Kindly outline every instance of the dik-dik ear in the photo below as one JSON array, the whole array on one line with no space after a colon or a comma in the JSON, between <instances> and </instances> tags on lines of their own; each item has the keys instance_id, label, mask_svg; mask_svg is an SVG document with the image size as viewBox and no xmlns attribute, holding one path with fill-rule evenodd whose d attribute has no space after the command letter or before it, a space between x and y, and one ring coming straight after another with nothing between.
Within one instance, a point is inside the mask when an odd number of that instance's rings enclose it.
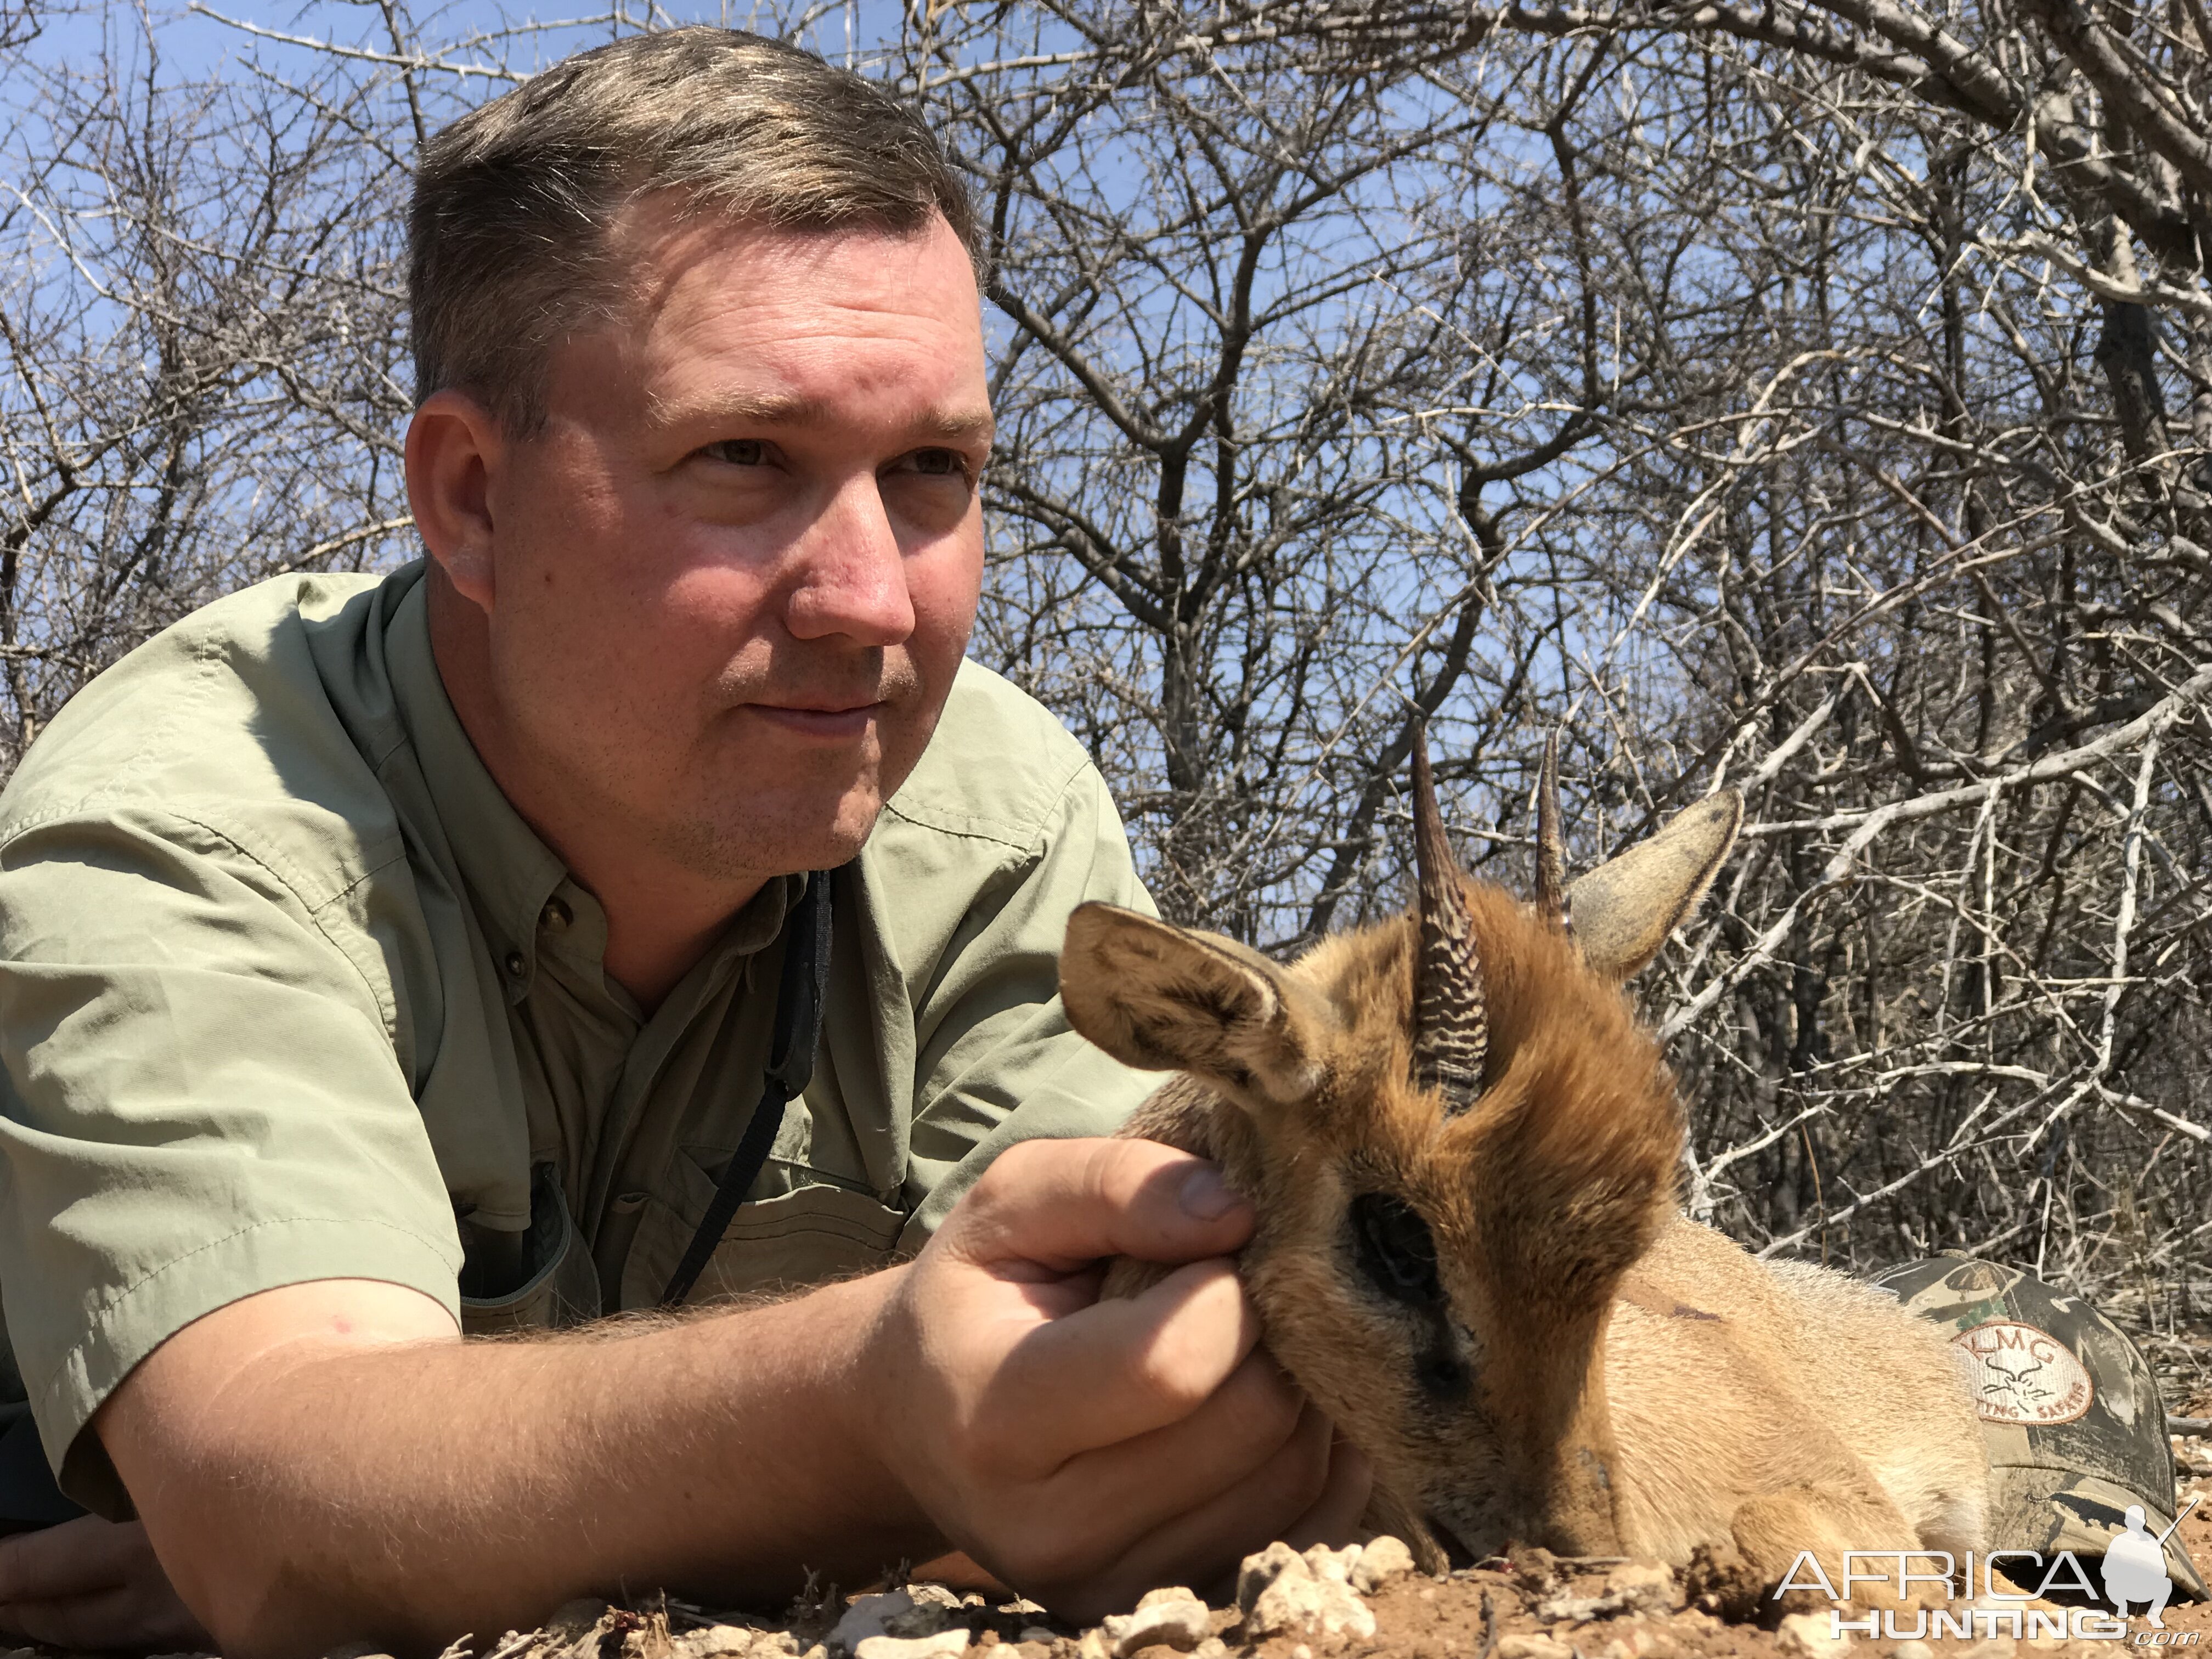
<instances>
[{"instance_id":1,"label":"dik-dik ear","mask_svg":"<svg viewBox=\"0 0 2212 1659\"><path fill-rule=\"evenodd\" d=\"M1319 1082L1325 1045L1338 1024L1327 1000L1256 952L1223 937L1188 930L1125 908L1095 902L1079 906L1070 916L1060 969L1062 1003L1072 1026L1098 1046L1133 1067L1186 1070L1255 1103L1287 1106L1310 1097Z\"/></svg>"},{"instance_id":2,"label":"dik-dik ear","mask_svg":"<svg viewBox=\"0 0 2212 1659\"><path fill-rule=\"evenodd\" d=\"M1705 895L1731 849L1741 825L1744 805L1739 791L1719 790L1691 807L1650 838L1577 879L1566 890L1573 935L1587 963L1595 973L1616 981L1625 981L1650 963Z\"/></svg>"}]
</instances>

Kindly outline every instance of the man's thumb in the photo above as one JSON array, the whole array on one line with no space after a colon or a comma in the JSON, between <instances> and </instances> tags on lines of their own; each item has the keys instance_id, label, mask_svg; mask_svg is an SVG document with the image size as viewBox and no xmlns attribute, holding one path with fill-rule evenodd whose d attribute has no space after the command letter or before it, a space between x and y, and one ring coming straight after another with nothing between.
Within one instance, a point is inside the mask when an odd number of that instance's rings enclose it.
<instances>
[{"instance_id":1,"label":"man's thumb","mask_svg":"<svg viewBox=\"0 0 2212 1659\"><path fill-rule=\"evenodd\" d=\"M945 1222L946 1245L976 1261L1029 1261L1062 1273L1113 1255L1174 1265L1223 1255L1239 1248L1251 1235L1253 1218L1249 1206L1230 1188L1213 1163L1156 1143L1139 1139L1036 1140L1018 1143L1003 1152Z\"/></svg>"}]
</instances>

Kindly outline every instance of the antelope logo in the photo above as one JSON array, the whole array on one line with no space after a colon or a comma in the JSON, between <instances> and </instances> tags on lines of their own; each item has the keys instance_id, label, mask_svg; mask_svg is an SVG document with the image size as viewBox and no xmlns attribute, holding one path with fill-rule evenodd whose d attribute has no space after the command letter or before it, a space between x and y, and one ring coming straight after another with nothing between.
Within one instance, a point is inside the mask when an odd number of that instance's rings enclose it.
<instances>
[{"instance_id":1,"label":"antelope logo","mask_svg":"<svg viewBox=\"0 0 2212 1659\"><path fill-rule=\"evenodd\" d=\"M1985 1420L2046 1425L2072 1421L2087 1413L2094 1398L2092 1379L2077 1357L2063 1344L2036 1327L2009 1320L1995 1320L1966 1331L1952 1340L1969 1363L1972 1390L1979 1415Z\"/></svg>"},{"instance_id":2,"label":"antelope logo","mask_svg":"<svg viewBox=\"0 0 2212 1659\"><path fill-rule=\"evenodd\" d=\"M1621 990L1701 899L1734 843L1742 806L1733 791L1707 797L1650 839L1566 885L1552 750L1539 793L1539 852L1533 905L1459 872L1437 810L1425 748L1415 750L1413 796L1418 887L1411 915L1321 942L1287 968L1234 941L1094 902L1072 915L1060 971L1065 1006L1077 1030L1134 1066L1176 1071L1125 1129L1213 1158L1259 1215L1239 1267L1280 1360L1378 1472L1372 1523L1407 1538L1429 1571L1522 1540L1573 1556L1641 1556L1683 1565L1702 1545L1732 1578L1776 1586L1800 1553L1984 1547L1987 1455L1958 1358L1940 1331L1875 1290L1804 1264L1765 1264L1680 1212L1674 1193L1685 1127L1669 1073ZM1109 1293L1132 1293L1159 1272L1125 1261L1109 1273Z\"/></svg>"}]
</instances>

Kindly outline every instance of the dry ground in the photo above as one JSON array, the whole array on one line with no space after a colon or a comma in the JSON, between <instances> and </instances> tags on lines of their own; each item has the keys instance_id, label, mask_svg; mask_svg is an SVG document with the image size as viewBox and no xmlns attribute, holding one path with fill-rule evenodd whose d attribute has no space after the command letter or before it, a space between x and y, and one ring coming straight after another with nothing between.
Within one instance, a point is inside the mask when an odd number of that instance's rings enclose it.
<instances>
[{"instance_id":1,"label":"dry ground","mask_svg":"<svg viewBox=\"0 0 2212 1659\"><path fill-rule=\"evenodd\" d=\"M1828 1659L1825 1644L1808 1645L1793 1632L1727 1620L1691 1604L1678 1579L1673 1603L1577 1619L1562 1604L1603 1600L1613 1564L1560 1561L1535 1550L1436 1581L1416 1574L1398 1577L1366 1597L1377 1626L1372 1638L1294 1632L1256 1636L1247 1631L1235 1605L1215 1606L1196 1659ZM483 1659L848 1659L823 1640L855 1597L828 1595L776 1619L712 1614L675 1601L624 1610L581 1605L550 1627L475 1648ZM935 1619L908 1617L890 1647L871 1643L860 1659L1186 1659L1177 1647L1139 1646L1120 1655L1106 1632L1054 1624L1031 1604L981 1595L938 1594L943 1607ZM2127 1641L2014 1641L2004 1637L1931 1643L1936 1653L1985 1659L2041 1659L2048 1653L2106 1656L2151 1645L2153 1632L2138 1618ZM2179 1502L2200 1494L2205 1500L2183 1526L2183 1538L2199 1566L2212 1567L2212 1437L2176 1437ZM2212 1654L2212 1603L2170 1607L2160 1641ZM1855 1659L1928 1659L1895 1639L1858 1638L1832 1653ZM2212 1410L2212 1395L2189 1401L2192 1412Z\"/></svg>"}]
</instances>

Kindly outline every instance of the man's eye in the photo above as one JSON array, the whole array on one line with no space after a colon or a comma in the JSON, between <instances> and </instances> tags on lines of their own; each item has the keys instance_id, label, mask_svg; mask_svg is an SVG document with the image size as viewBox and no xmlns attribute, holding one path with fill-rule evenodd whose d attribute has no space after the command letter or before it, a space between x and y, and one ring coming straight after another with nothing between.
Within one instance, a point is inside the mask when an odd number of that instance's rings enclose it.
<instances>
[{"instance_id":1,"label":"man's eye","mask_svg":"<svg viewBox=\"0 0 2212 1659\"><path fill-rule=\"evenodd\" d=\"M726 440L707 445L702 452L710 458L733 465L749 467L763 465L768 460L768 447L764 441L757 440Z\"/></svg>"},{"instance_id":2,"label":"man's eye","mask_svg":"<svg viewBox=\"0 0 2212 1659\"><path fill-rule=\"evenodd\" d=\"M914 472L933 477L968 476L967 459L959 451L945 448L928 448L915 452L908 459Z\"/></svg>"}]
</instances>

